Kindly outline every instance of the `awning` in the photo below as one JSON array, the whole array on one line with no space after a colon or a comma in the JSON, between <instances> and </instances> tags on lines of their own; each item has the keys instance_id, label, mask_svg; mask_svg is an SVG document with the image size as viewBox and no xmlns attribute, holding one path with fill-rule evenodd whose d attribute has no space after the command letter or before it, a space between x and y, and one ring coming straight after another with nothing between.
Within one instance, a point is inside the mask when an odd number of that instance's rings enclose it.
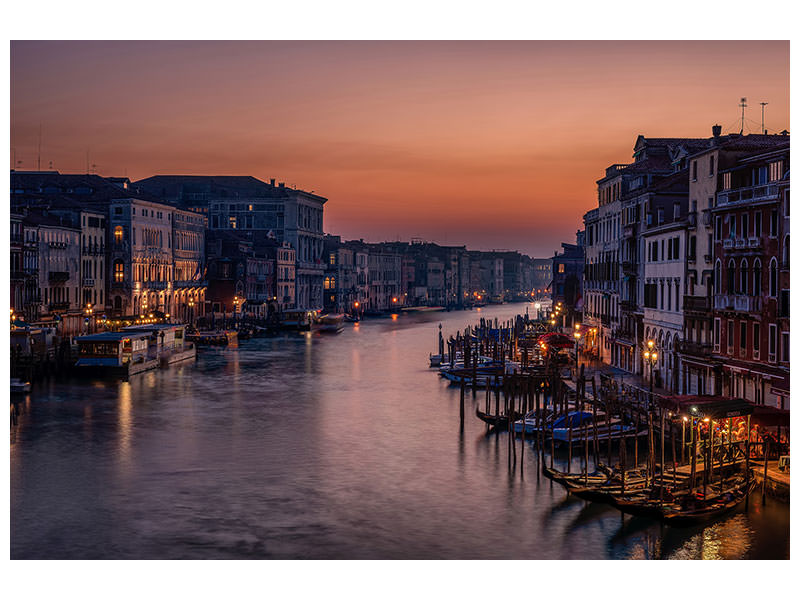
<instances>
[{"instance_id":1,"label":"awning","mask_svg":"<svg viewBox=\"0 0 800 600\"><path fill-rule=\"evenodd\" d=\"M774 426L789 427L790 421L789 410L782 410L776 407L765 405L753 405L753 409L752 422L764 426Z\"/></svg>"},{"instance_id":2,"label":"awning","mask_svg":"<svg viewBox=\"0 0 800 600\"><path fill-rule=\"evenodd\" d=\"M678 414L698 418L710 418L714 420L748 415L754 413L754 405L746 400L737 398L703 395L683 395L681 396L669 396L660 398L658 402L664 408Z\"/></svg>"}]
</instances>

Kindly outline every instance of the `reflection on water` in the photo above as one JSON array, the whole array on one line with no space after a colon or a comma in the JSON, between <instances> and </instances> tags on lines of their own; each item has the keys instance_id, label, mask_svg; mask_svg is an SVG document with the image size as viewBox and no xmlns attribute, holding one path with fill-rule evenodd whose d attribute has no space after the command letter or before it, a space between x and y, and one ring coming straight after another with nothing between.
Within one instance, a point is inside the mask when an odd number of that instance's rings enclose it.
<instances>
[{"instance_id":1,"label":"reflection on water","mask_svg":"<svg viewBox=\"0 0 800 600\"><path fill-rule=\"evenodd\" d=\"M478 311L408 315L351 324L339 335L308 333L243 341L238 349L203 348L196 362L134 376L130 382L78 381L40 385L22 407L18 425L11 431L11 553L14 558L616 558L786 558L788 554L788 507L769 500L708 527L672 529L647 520L625 517L610 507L577 500L542 475L534 447L517 442L515 462L505 435L487 435L485 425L472 415L486 395L468 393L464 431L459 432L459 392L426 368L428 355L434 349L440 321L446 334L460 329L482 317L505 319L525 309L524 305L507 305Z\"/></svg>"}]
</instances>

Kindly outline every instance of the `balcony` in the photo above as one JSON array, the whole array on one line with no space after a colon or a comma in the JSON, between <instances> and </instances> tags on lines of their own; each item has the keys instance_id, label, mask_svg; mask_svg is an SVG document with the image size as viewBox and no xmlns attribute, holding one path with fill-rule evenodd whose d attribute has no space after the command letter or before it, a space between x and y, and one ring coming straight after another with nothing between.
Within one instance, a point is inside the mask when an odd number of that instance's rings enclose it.
<instances>
[{"instance_id":1,"label":"balcony","mask_svg":"<svg viewBox=\"0 0 800 600\"><path fill-rule=\"evenodd\" d=\"M753 296L726 294L714 295L714 310L732 310L738 312L760 313L762 309L762 300L760 296Z\"/></svg>"},{"instance_id":2,"label":"balcony","mask_svg":"<svg viewBox=\"0 0 800 600\"><path fill-rule=\"evenodd\" d=\"M60 271L50 271L48 275L48 281L51 283L56 283L65 282L69 280L69 273Z\"/></svg>"},{"instance_id":3,"label":"balcony","mask_svg":"<svg viewBox=\"0 0 800 600\"><path fill-rule=\"evenodd\" d=\"M736 249L742 249L747 247L747 240L743 238L737 238L735 239L735 243L734 245Z\"/></svg>"},{"instance_id":4,"label":"balcony","mask_svg":"<svg viewBox=\"0 0 800 600\"><path fill-rule=\"evenodd\" d=\"M712 255L710 254L704 254L703 256L705 264L706 263L711 263L712 259Z\"/></svg>"},{"instance_id":5,"label":"balcony","mask_svg":"<svg viewBox=\"0 0 800 600\"><path fill-rule=\"evenodd\" d=\"M105 252L105 246L88 246L83 248L82 254L87 255L103 255Z\"/></svg>"},{"instance_id":6,"label":"balcony","mask_svg":"<svg viewBox=\"0 0 800 600\"><path fill-rule=\"evenodd\" d=\"M163 281L147 281L142 283L142 288L148 290L162 290L167 288L169 282Z\"/></svg>"},{"instance_id":7,"label":"balcony","mask_svg":"<svg viewBox=\"0 0 800 600\"><path fill-rule=\"evenodd\" d=\"M60 311L69 310L70 306L70 302L59 302L55 303L52 303L47 306L50 312L56 311Z\"/></svg>"},{"instance_id":8,"label":"balcony","mask_svg":"<svg viewBox=\"0 0 800 600\"><path fill-rule=\"evenodd\" d=\"M734 246L734 240L729 238L724 240L723 241L723 248L726 249L732 249Z\"/></svg>"},{"instance_id":9,"label":"balcony","mask_svg":"<svg viewBox=\"0 0 800 600\"><path fill-rule=\"evenodd\" d=\"M48 242L48 246L53 249L64 249L68 246L66 242L52 241Z\"/></svg>"},{"instance_id":10,"label":"balcony","mask_svg":"<svg viewBox=\"0 0 800 600\"><path fill-rule=\"evenodd\" d=\"M710 302L708 297L704 296L697 296L683 295L683 306L685 311L688 312L708 313L710 309Z\"/></svg>"},{"instance_id":11,"label":"balcony","mask_svg":"<svg viewBox=\"0 0 800 600\"><path fill-rule=\"evenodd\" d=\"M697 224L697 213L696 211L692 211L688 213L687 218L688 226L691 228L696 228Z\"/></svg>"},{"instance_id":12,"label":"balcony","mask_svg":"<svg viewBox=\"0 0 800 600\"><path fill-rule=\"evenodd\" d=\"M711 343L704 343L688 341L680 341L680 352L684 354L703 358L712 356L713 346Z\"/></svg>"},{"instance_id":13,"label":"balcony","mask_svg":"<svg viewBox=\"0 0 800 600\"><path fill-rule=\"evenodd\" d=\"M760 248L761 246L761 238L759 237L749 237L747 240L747 247L750 248Z\"/></svg>"},{"instance_id":14,"label":"balcony","mask_svg":"<svg viewBox=\"0 0 800 600\"><path fill-rule=\"evenodd\" d=\"M635 222L624 226L623 231L623 237L627 239L628 238L635 238L637 234L638 226Z\"/></svg>"},{"instance_id":15,"label":"balcony","mask_svg":"<svg viewBox=\"0 0 800 600\"><path fill-rule=\"evenodd\" d=\"M777 200L779 196L778 184L774 183L731 190L722 191L717 194L717 206L723 206L737 202L748 203L754 201Z\"/></svg>"},{"instance_id":16,"label":"balcony","mask_svg":"<svg viewBox=\"0 0 800 600\"><path fill-rule=\"evenodd\" d=\"M26 278L26 274L25 271L11 271L11 275L10 279L13 280L22 280Z\"/></svg>"},{"instance_id":17,"label":"balcony","mask_svg":"<svg viewBox=\"0 0 800 600\"><path fill-rule=\"evenodd\" d=\"M82 284L85 287L94 287L95 283L95 279L89 278L84 278Z\"/></svg>"}]
</instances>

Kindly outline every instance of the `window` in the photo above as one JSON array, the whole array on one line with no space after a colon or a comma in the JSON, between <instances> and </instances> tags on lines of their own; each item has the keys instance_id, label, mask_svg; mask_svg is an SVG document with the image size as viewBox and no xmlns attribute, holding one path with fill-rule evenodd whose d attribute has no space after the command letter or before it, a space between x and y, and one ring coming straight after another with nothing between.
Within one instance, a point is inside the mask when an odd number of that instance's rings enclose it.
<instances>
[{"instance_id":1,"label":"window","mask_svg":"<svg viewBox=\"0 0 800 600\"><path fill-rule=\"evenodd\" d=\"M739 293L747 295L748 291L748 283L749 273L747 260L743 259L740 266L740 282Z\"/></svg>"},{"instance_id":2,"label":"window","mask_svg":"<svg viewBox=\"0 0 800 600\"><path fill-rule=\"evenodd\" d=\"M709 176L713 176L714 175L715 163L715 155L714 157L713 155L709 157Z\"/></svg>"},{"instance_id":3,"label":"window","mask_svg":"<svg viewBox=\"0 0 800 600\"><path fill-rule=\"evenodd\" d=\"M777 297L778 279L778 267L777 260L774 256L770 261L769 272L769 297Z\"/></svg>"},{"instance_id":4,"label":"window","mask_svg":"<svg viewBox=\"0 0 800 600\"><path fill-rule=\"evenodd\" d=\"M727 293L731 294L735 294L735 264L732 258L728 263L727 274Z\"/></svg>"},{"instance_id":5,"label":"window","mask_svg":"<svg viewBox=\"0 0 800 600\"><path fill-rule=\"evenodd\" d=\"M721 292L721 261L717 258L714 269L714 277L713 286L716 294Z\"/></svg>"},{"instance_id":6,"label":"window","mask_svg":"<svg viewBox=\"0 0 800 600\"><path fill-rule=\"evenodd\" d=\"M714 239L718 241L722 239L722 219L719 215L715 219L715 228Z\"/></svg>"},{"instance_id":7,"label":"window","mask_svg":"<svg viewBox=\"0 0 800 600\"><path fill-rule=\"evenodd\" d=\"M731 189L731 172L727 172L723 174L722 179L722 188L723 190L727 190Z\"/></svg>"},{"instance_id":8,"label":"window","mask_svg":"<svg viewBox=\"0 0 800 600\"><path fill-rule=\"evenodd\" d=\"M759 357L760 347L760 323L753 323L753 358L756 359Z\"/></svg>"},{"instance_id":9,"label":"window","mask_svg":"<svg viewBox=\"0 0 800 600\"><path fill-rule=\"evenodd\" d=\"M729 355L733 355L734 339L734 321L729 319L727 322L727 352Z\"/></svg>"},{"instance_id":10,"label":"window","mask_svg":"<svg viewBox=\"0 0 800 600\"><path fill-rule=\"evenodd\" d=\"M664 209L662 208L658 208L657 211L657 224L660 225L664 223Z\"/></svg>"},{"instance_id":11,"label":"window","mask_svg":"<svg viewBox=\"0 0 800 600\"><path fill-rule=\"evenodd\" d=\"M769 362L776 362L777 340L777 325L773 324L769 324L769 340L768 344Z\"/></svg>"},{"instance_id":12,"label":"window","mask_svg":"<svg viewBox=\"0 0 800 600\"><path fill-rule=\"evenodd\" d=\"M696 236L692 235L689 239L689 246L688 255L689 259L694 260L696 257Z\"/></svg>"},{"instance_id":13,"label":"window","mask_svg":"<svg viewBox=\"0 0 800 600\"><path fill-rule=\"evenodd\" d=\"M754 213L754 236L759 238L762 234L762 211L759 210Z\"/></svg>"},{"instance_id":14,"label":"window","mask_svg":"<svg viewBox=\"0 0 800 600\"><path fill-rule=\"evenodd\" d=\"M778 161L769 163L769 181L771 182L780 180L782 176L783 170L783 161Z\"/></svg>"},{"instance_id":15,"label":"window","mask_svg":"<svg viewBox=\"0 0 800 600\"><path fill-rule=\"evenodd\" d=\"M741 235L744 237L748 237L749 233L749 214L744 212L741 216Z\"/></svg>"},{"instance_id":16,"label":"window","mask_svg":"<svg viewBox=\"0 0 800 600\"><path fill-rule=\"evenodd\" d=\"M237 217L235 216L229 216L229 226L232 230L237 228Z\"/></svg>"},{"instance_id":17,"label":"window","mask_svg":"<svg viewBox=\"0 0 800 600\"><path fill-rule=\"evenodd\" d=\"M790 290L781 290L781 294L779 306L779 317L789 317L790 309Z\"/></svg>"},{"instance_id":18,"label":"window","mask_svg":"<svg viewBox=\"0 0 800 600\"><path fill-rule=\"evenodd\" d=\"M124 282L124 265L123 261L118 259L114 261L114 282Z\"/></svg>"},{"instance_id":19,"label":"window","mask_svg":"<svg viewBox=\"0 0 800 600\"><path fill-rule=\"evenodd\" d=\"M770 215L770 224L769 237L777 237L778 227L778 212L776 209L772 209Z\"/></svg>"},{"instance_id":20,"label":"window","mask_svg":"<svg viewBox=\"0 0 800 600\"><path fill-rule=\"evenodd\" d=\"M114 232L114 234L115 242L119 244L123 241L123 227L121 226L116 226Z\"/></svg>"},{"instance_id":21,"label":"window","mask_svg":"<svg viewBox=\"0 0 800 600\"><path fill-rule=\"evenodd\" d=\"M760 260L758 258L754 260L753 273L753 290L752 295L756 296L760 296L762 292L762 273Z\"/></svg>"},{"instance_id":22,"label":"window","mask_svg":"<svg viewBox=\"0 0 800 600\"><path fill-rule=\"evenodd\" d=\"M336 256L335 252L331 252L329 255L329 264L331 265L335 265L336 263Z\"/></svg>"},{"instance_id":23,"label":"window","mask_svg":"<svg viewBox=\"0 0 800 600\"><path fill-rule=\"evenodd\" d=\"M692 162L692 180L695 181L697 180L697 162L696 160Z\"/></svg>"},{"instance_id":24,"label":"window","mask_svg":"<svg viewBox=\"0 0 800 600\"><path fill-rule=\"evenodd\" d=\"M746 357L747 337L747 321L741 321L740 326L739 353L740 357Z\"/></svg>"},{"instance_id":25,"label":"window","mask_svg":"<svg viewBox=\"0 0 800 600\"><path fill-rule=\"evenodd\" d=\"M565 265L562 263L561 262L558 266L558 273L564 273L565 271Z\"/></svg>"},{"instance_id":26,"label":"window","mask_svg":"<svg viewBox=\"0 0 800 600\"><path fill-rule=\"evenodd\" d=\"M789 332L781 332L781 362L789 362L790 347L789 338Z\"/></svg>"}]
</instances>

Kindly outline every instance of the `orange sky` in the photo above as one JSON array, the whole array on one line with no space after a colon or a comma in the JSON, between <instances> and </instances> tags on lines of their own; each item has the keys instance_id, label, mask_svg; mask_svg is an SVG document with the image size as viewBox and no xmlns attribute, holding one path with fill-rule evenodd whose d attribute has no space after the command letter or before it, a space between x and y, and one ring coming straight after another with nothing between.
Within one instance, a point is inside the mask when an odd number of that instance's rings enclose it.
<instances>
[{"instance_id":1,"label":"orange sky","mask_svg":"<svg viewBox=\"0 0 800 600\"><path fill-rule=\"evenodd\" d=\"M19 169L36 169L39 124L42 128L41 164L66 172L86 172L86 154L100 175L126 175L134 180L156 174L247 174L281 181L326 196L325 230L349 238L375 240L417 237L479 249L504 248L549 257L562 241L572 241L585 211L595 205L595 182L610 163L629 161L636 135L708 137L715 122L726 132L739 130L739 97L749 97L746 127L754 133L760 128L760 101L767 101L766 126L771 132L789 128L789 42L11 42L11 148Z\"/></svg>"}]
</instances>

